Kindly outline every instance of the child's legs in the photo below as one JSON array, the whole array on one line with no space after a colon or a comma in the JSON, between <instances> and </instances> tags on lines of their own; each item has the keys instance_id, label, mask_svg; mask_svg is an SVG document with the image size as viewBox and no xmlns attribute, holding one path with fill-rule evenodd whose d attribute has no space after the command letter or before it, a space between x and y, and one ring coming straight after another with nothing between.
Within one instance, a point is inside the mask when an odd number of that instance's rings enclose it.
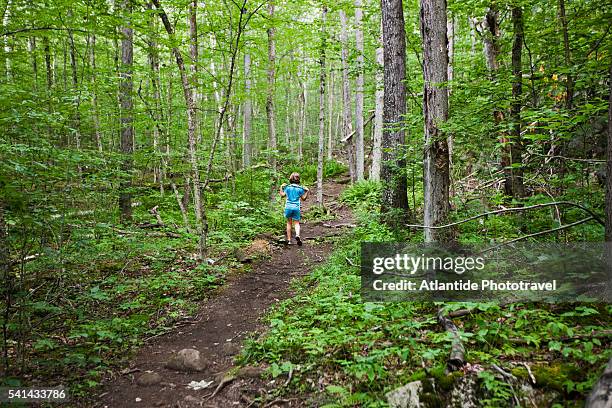
<instances>
[{"instance_id":1,"label":"child's legs","mask_svg":"<svg viewBox=\"0 0 612 408\"><path fill-rule=\"evenodd\" d=\"M291 238L292 225L293 221L292 218L287 218L286 230L287 238L290 242Z\"/></svg>"},{"instance_id":2,"label":"child's legs","mask_svg":"<svg viewBox=\"0 0 612 408\"><path fill-rule=\"evenodd\" d=\"M293 220L293 224L294 223L296 237L300 237L300 222L297 220Z\"/></svg>"}]
</instances>

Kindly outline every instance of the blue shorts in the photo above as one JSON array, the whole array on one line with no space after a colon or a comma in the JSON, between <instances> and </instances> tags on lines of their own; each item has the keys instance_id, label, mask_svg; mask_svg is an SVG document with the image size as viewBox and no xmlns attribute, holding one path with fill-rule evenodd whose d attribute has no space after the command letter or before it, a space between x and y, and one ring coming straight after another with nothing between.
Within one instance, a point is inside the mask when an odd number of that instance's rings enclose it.
<instances>
[{"instance_id":1,"label":"blue shorts","mask_svg":"<svg viewBox=\"0 0 612 408\"><path fill-rule=\"evenodd\" d=\"M284 213L285 218L289 219L290 218L294 220L299 221L301 218L300 208L285 208Z\"/></svg>"}]
</instances>

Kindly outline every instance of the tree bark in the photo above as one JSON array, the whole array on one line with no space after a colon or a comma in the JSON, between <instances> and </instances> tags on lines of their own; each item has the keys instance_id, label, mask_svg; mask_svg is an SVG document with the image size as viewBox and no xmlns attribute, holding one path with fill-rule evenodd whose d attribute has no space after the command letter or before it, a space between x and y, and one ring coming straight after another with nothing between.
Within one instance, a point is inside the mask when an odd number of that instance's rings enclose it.
<instances>
[{"instance_id":1,"label":"tree bark","mask_svg":"<svg viewBox=\"0 0 612 408\"><path fill-rule=\"evenodd\" d=\"M383 150L381 176L383 183L383 187L381 211L384 220L388 225L397 228L405 224L409 217L409 212L407 192L406 164L404 152L405 134L403 128L403 117L406 113L406 90L405 86L406 70L406 46L404 18L401 0L381 0L382 16L384 59L384 89L383 128L382 144Z\"/></svg>"},{"instance_id":2,"label":"tree bark","mask_svg":"<svg viewBox=\"0 0 612 408\"><path fill-rule=\"evenodd\" d=\"M81 122L80 115L80 96L78 80L78 71L76 56L76 49L73 32L70 28L68 32L71 73L73 91L77 94L74 121L74 137L77 150L80 150L81 146L80 123ZM72 13L69 11L68 17L72 18ZM125 6L127 11L127 7L132 7L130 6ZM123 51L123 44L122 49Z\"/></svg>"},{"instance_id":3,"label":"tree bark","mask_svg":"<svg viewBox=\"0 0 612 408\"><path fill-rule=\"evenodd\" d=\"M244 57L245 94L244 108L243 111L243 147L242 164L244 169L251 165L251 160L252 154L251 149L252 116L253 112L251 93L251 60L250 53L245 52Z\"/></svg>"},{"instance_id":4,"label":"tree bark","mask_svg":"<svg viewBox=\"0 0 612 408\"><path fill-rule=\"evenodd\" d=\"M332 161L333 157L334 142L333 123L334 99L335 88L334 71L330 66L329 75L328 98L328 129L327 152L327 159Z\"/></svg>"},{"instance_id":5,"label":"tree bark","mask_svg":"<svg viewBox=\"0 0 612 408\"><path fill-rule=\"evenodd\" d=\"M129 173L132 169L133 138L134 134L133 119L133 29L128 21L121 29L122 38L121 41L121 56L119 94L120 106L120 127L121 141L120 145L123 156L122 165L123 172ZM121 213L121 218L123 222L130 222L132 219L131 196L129 189L131 185L130 176L123 176L128 178L122 182L120 188L119 205ZM124 0L121 7L125 17L129 20L131 16L132 10L131 0ZM71 40L71 62L73 59L73 43ZM74 79L76 82L76 68L73 68L73 73Z\"/></svg>"},{"instance_id":6,"label":"tree bark","mask_svg":"<svg viewBox=\"0 0 612 408\"><path fill-rule=\"evenodd\" d=\"M268 57L267 80L268 87L267 92L266 106L268 133L268 147L270 151L270 160L269 162L273 172L276 172L277 161L276 159L277 141L275 125L274 97L275 91L275 72L276 54L274 18L275 8L274 0L269 0L268 5L268 16L270 21L270 25L267 30L268 44Z\"/></svg>"},{"instance_id":7,"label":"tree bark","mask_svg":"<svg viewBox=\"0 0 612 408\"><path fill-rule=\"evenodd\" d=\"M152 17L149 23L149 28L151 33L148 40L148 51L149 73L153 96L153 119L158 125L153 127L153 146L155 155L159 155L160 158L154 168L154 174L155 182L159 183L160 193L162 196L164 193L165 160L161 146L160 140L167 137L166 132L162 132L159 125L163 122L162 117L160 89L159 56L157 45L155 38L157 34L156 26ZM148 3L148 9L152 9L151 3Z\"/></svg>"},{"instance_id":8,"label":"tree bark","mask_svg":"<svg viewBox=\"0 0 612 408\"><path fill-rule=\"evenodd\" d=\"M383 123L384 89L384 77L383 73L384 67L384 51L382 46L376 49L376 61L377 65L376 80L375 103L374 133L373 135L372 164L369 177L370 180L380 180L381 169L382 149Z\"/></svg>"},{"instance_id":9,"label":"tree bark","mask_svg":"<svg viewBox=\"0 0 612 408\"><path fill-rule=\"evenodd\" d=\"M350 92L348 53L348 37L347 28L348 24L346 15L344 11L340 9L341 31L340 38L342 45L341 57L342 63L342 86L343 116L343 128L342 137L343 139L352 133L351 101ZM351 181L356 181L355 143L351 137L346 143L347 156Z\"/></svg>"},{"instance_id":10,"label":"tree bark","mask_svg":"<svg viewBox=\"0 0 612 408\"><path fill-rule=\"evenodd\" d=\"M510 143L510 169L509 174L510 178L505 180L506 194L513 197L523 197L525 193L523 181L522 156L523 147L521 137L521 116L520 112L522 103L521 99L522 95L522 56L523 34L523 19L521 7L512 7L512 19L514 31L514 39L512 49L512 70L513 76L512 91L511 116L513 125Z\"/></svg>"},{"instance_id":11,"label":"tree bark","mask_svg":"<svg viewBox=\"0 0 612 408\"><path fill-rule=\"evenodd\" d=\"M355 98L355 120L356 130L355 141L356 179L359 181L364 179L364 116L363 112L364 106L364 42L362 22L363 15L362 0L355 0L355 31L357 55L356 61L357 67L356 89Z\"/></svg>"},{"instance_id":12,"label":"tree bark","mask_svg":"<svg viewBox=\"0 0 612 408\"><path fill-rule=\"evenodd\" d=\"M606 195L605 206L606 216L605 239L608 242L612 242L612 63L609 69L609 96L607 140L606 187Z\"/></svg>"},{"instance_id":13,"label":"tree bark","mask_svg":"<svg viewBox=\"0 0 612 408\"><path fill-rule=\"evenodd\" d=\"M298 149L297 158L300 163L303 159L303 142L306 125L307 118L306 114L307 92L306 82L301 77L300 73L298 73L300 89L299 102L299 108L300 120L298 134Z\"/></svg>"},{"instance_id":14,"label":"tree bark","mask_svg":"<svg viewBox=\"0 0 612 408\"><path fill-rule=\"evenodd\" d=\"M434 226L444 223L449 210L449 193L450 181L449 154L447 137L438 125L448 120L448 89L445 84L448 79L447 27L446 0L421 0L421 30L423 41L423 67L424 85L423 102L425 146L424 151L424 226ZM425 242L444 241L448 238L437 229L425 228Z\"/></svg>"},{"instance_id":15,"label":"tree bark","mask_svg":"<svg viewBox=\"0 0 612 408\"><path fill-rule=\"evenodd\" d=\"M50 46L49 37L45 36L43 39L43 45L45 57L46 77L47 85L47 89L49 93L52 89L53 83L53 71L52 66Z\"/></svg>"},{"instance_id":16,"label":"tree bark","mask_svg":"<svg viewBox=\"0 0 612 408\"><path fill-rule=\"evenodd\" d=\"M319 61L320 69L319 105L319 128L318 143L317 166L317 192L316 201L318 205L323 205L323 181L324 159L325 127L325 94L326 68L325 64L326 56L326 23L327 7L323 5L321 13L321 34L320 57Z\"/></svg>"}]
</instances>

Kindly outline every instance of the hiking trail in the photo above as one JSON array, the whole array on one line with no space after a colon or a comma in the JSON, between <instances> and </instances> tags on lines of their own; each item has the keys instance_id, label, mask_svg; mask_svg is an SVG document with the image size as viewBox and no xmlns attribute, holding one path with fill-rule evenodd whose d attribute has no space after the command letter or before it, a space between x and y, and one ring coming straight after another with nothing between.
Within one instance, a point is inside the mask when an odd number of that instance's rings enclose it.
<instances>
[{"instance_id":1,"label":"hiking trail","mask_svg":"<svg viewBox=\"0 0 612 408\"><path fill-rule=\"evenodd\" d=\"M333 245L326 238L342 234L345 226L353 222L351 211L338 202L338 197L345 185L338 181L327 181L324 185L326 207L331 209L334 219L327 221L302 221L302 232L303 246L294 245L285 246L272 240L269 245L270 255L267 259L254 262L251 272L231 274L223 288L202 304L194 323L179 327L166 334L153 338L142 346L128 365L106 382L100 393L93 397L96 407L175 407L233 407L264 406L287 407L304 406L299 400L276 400L267 394L267 390L275 387L261 377L264 369L257 367L246 367L235 371L233 360L240 353L243 342L249 335L265 332L265 326L259 319L276 303L291 296L290 282L304 276L325 261L333 249ZM199 364L202 371L179 371L165 366L174 354L184 349L196 349L200 354ZM316 203L313 196L301 204L305 214ZM194 380L206 388L195 390L187 386ZM253 402L257 396L267 401L263 403Z\"/></svg>"}]
</instances>

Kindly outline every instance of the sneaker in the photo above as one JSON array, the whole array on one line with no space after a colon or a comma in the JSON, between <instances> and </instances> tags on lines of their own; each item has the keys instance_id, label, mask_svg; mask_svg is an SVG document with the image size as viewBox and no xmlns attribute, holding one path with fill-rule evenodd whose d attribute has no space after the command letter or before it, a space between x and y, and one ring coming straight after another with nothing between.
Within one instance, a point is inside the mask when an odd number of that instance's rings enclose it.
<instances>
[{"instance_id":1,"label":"sneaker","mask_svg":"<svg viewBox=\"0 0 612 408\"><path fill-rule=\"evenodd\" d=\"M299 236L294 237L296 238L297 244L298 246L302 246L302 242Z\"/></svg>"}]
</instances>

